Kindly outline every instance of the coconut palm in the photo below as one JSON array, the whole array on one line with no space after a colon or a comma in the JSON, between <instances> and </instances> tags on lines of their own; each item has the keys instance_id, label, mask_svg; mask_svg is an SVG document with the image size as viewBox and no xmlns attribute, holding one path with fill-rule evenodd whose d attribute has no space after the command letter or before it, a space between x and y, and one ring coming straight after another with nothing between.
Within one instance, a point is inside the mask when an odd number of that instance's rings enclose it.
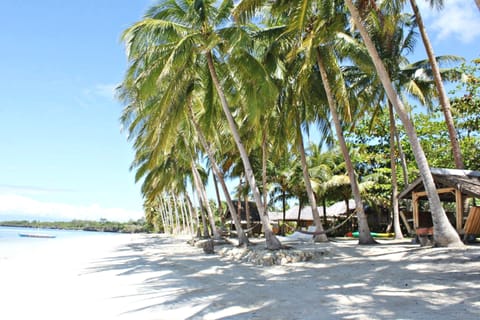
<instances>
[{"instance_id":1,"label":"coconut palm","mask_svg":"<svg viewBox=\"0 0 480 320\"><path fill-rule=\"evenodd\" d=\"M403 104L393 86L387 71L364 25L358 10L351 0L346 0L345 2L351 15L354 25L358 29L370 55L377 71L379 77L385 89L386 93L396 112L399 116L404 126L414 153L418 168L427 193L432 213L432 218L434 226L434 240L436 245L441 246L459 246L463 245L458 235L450 223L441 204L426 157L417 137L415 129L405 109Z\"/></svg>"},{"instance_id":2,"label":"coconut palm","mask_svg":"<svg viewBox=\"0 0 480 320\"><path fill-rule=\"evenodd\" d=\"M410 65L404 55L412 51L415 44L414 30L415 25L410 14L402 13L400 5L396 1L388 2L384 1L374 6L374 10L369 11L364 8L369 32L374 40L380 55L386 67L390 77L398 92L404 93L425 105L430 109L437 94L435 83L430 76L433 72L428 61L419 61ZM390 153L392 188L392 203L395 237L403 238L400 228L398 202L398 189L396 169L395 143L396 129L393 107L383 94L378 97L383 101L387 100L390 123ZM370 85L374 87L382 86L377 77L369 72L367 76L373 81ZM440 61L456 61L456 57L447 56L436 58ZM449 75L452 70L444 70L444 75ZM384 105L382 101L379 105Z\"/></svg>"},{"instance_id":3,"label":"coconut palm","mask_svg":"<svg viewBox=\"0 0 480 320\"><path fill-rule=\"evenodd\" d=\"M357 179L343 133L343 129L339 115L337 111L338 104L343 105L343 110L348 114L351 110L347 99L343 98L345 90L339 66L332 50L333 43L337 40L336 35L343 31L343 26L341 18L341 12L337 11L338 6L334 3L330 3L323 7L314 5L312 10L318 10L320 18L316 20L307 16L302 18L301 14L297 15L304 24L296 22L297 28L301 27L300 31L310 31L305 37L301 45L306 51L310 49L311 53L306 53L316 61L321 77L326 96L329 109L336 133L337 139L345 161L346 167L355 201L359 228L359 244L369 244L375 242L371 236L363 206ZM336 85L332 86L331 80L334 79ZM330 45L321 45L325 43ZM336 79L332 76L335 75Z\"/></svg>"},{"instance_id":4,"label":"coconut palm","mask_svg":"<svg viewBox=\"0 0 480 320\"><path fill-rule=\"evenodd\" d=\"M212 169L220 184L224 195L226 200L227 206L230 212L236 228L238 239L239 245L248 245L249 241L247 237L242 228L241 223L237 215L233 214L235 210L229 191L224 178L224 175L217 163L214 154L209 145L207 141L199 124L195 118L192 107L190 105L188 108L190 119L196 131L196 133L201 144L207 154L209 159L212 166Z\"/></svg>"},{"instance_id":5,"label":"coconut palm","mask_svg":"<svg viewBox=\"0 0 480 320\"><path fill-rule=\"evenodd\" d=\"M228 77L227 71L223 62L228 53L229 67L233 67L237 60L237 82L244 86L235 88L249 92L248 85L256 94L257 100L255 106L261 106L271 97L275 95L262 66L246 51L234 46L244 41L247 35L243 29L229 27L230 12L233 6L233 1L165 0L151 7L143 20L135 24L126 31L123 37L128 45L128 50L131 62L130 74L145 78L143 89L140 93L147 96L155 89L155 84L170 80L174 75L179 73L191 75L196 73L190 68L199 68L203 70L208 70L209 75L244 165L247 179L252 190L264 228L267 248L278 249L282 245L274 235L269 225L268 216L264 213L262 200L258 190L246 149L241 140L238 126L231 112L229 102L223 86L225 79L220 77ZM256 82L248 84L247 77L240 78L248 72L248 80ZM177 82L171 85L179 86Z\"/></svg>"},{"instance_id":6,"label":"coconut palm","mask_svg":"<svg viewBox=\"0 0 480 320\"><path fill-rule=\"evenodd\" d=\"M298 178L295 174L297 172L296 167L298 167L298 162L293 153L286 152L274 159L275 161L270 160L268 166L268 174L272 188L270 192L270 203L273 204L279 201L281 203L283 216L283 226L285 224L287 204L287 200L293 198L294 196L291 192L292 181L295 185L299 183Z\"/></svg>"},{"instance_id":7,"label":"coconut palm","mask_svg":"<svg viewBox=\"0 0 480 320\"><path fill-rule=\"evenodd\" d=\"M450 138L455 165L457 169L464 169L463 159L460 147L459 142L452 115L450 102L444 87L439 67L430 41L419 9L416 0L409 0L422 38L433 73L435 84L438 91L439 102L442 107L442 109ZM439 7L443 7L443 0L430 1L433 6L434 2Z\"/></svg>"},{"instance_id":8,"label":"coconut palm","mask_svg":"<svg viewBox=\"0 0 480 320\"><path fill-rule=\"evenodd\" d=\"M397 89L401 89L398 83L399 81L407 82L409 87L418 90L410 90L417 94L421 94L421 99L425 100L424 95L424 91L420 91L421 86L416 82L412 83L411 78L403 79L405 77L402 72L401 67L404 63L403 52L413 50L414 41L413 32L413 28L410 17L399 12L399 8L386 3L385 7L381 6L375 5L370 15L365 14L369 19L369 31L373 38L381 56L393 81L396 81ZM396 163L395 148L395 135L396 131L395 120L392 106L385 97L383 90L371 89L379 87L377 78L372 72L372 66L365 64L365 54L362 53L359 57L352 57L353 60L359 63L351 69L356 69L363 67L367 69L363 75L359 77L359 72L353 72L353 77L350 69L349 74L353 81L357 82L354 86L357 96L366 94L366 105L372 105L376 108L383 105L385 100L387 100L390 128L390 155L391 177L391 186L392 190L391 203L393 214L393 223L396 240L404 238L400 228L398 198L398 189ZM378 110L373 110L374 115L378 114ZM358 93L359 88L363 93ZM375 116L370 119L374 120Z\"/></svg>"},{"instance_id":9,"label":"coconut palm","mask_svg":"<svg viewBox=\"0 0 480 320\"><path fill-rule=\"evenodd\" d=\"M337 110L337 99L347 115L349 111L348 103L344 97L345 88L341 86L334 87L329 83L341 84L342 82L340 70L332 49L336 35L343 31L344 21L339 11L340 7L336 1L324 1L298 0L300 1L279 2L274 5L272 10L276 10L284 16L291 17L287 32L293 34L295 44L291 56L295 57L300 54L305 56L306 63L302 71L307 73L311 69L313 60L318 68L326 95L327 104L333 121L339 144L346 161L352 188L356 204L357 217L359 221L359 243L364 244L374 243L370 233L354 170L343 135L342 125ZM264 1L257 1L243 0L237 7L234 14L240 19L251 17ZM303 91L297 92L297 96L305 95ZM309 192L310 203L311 201L313 192ZM313 210L314 216L318 215L318 211ZM338 79L333 79L335 74Z\"/></svg>"},{"instance_id":10,"label":"coconut palm","mask_svg":"<svg viewBox=\"0 0 480 320\"><path fill-rule=\"evenodd\" d=\"M410 64L403 54L412 51L415 43L413 33L415 25L411 24L411 15L399 13L398 9L389 12L391 5L386 8L379 7L374 13L374 17L370 17L369 32L375 38L375 42L381 56L386 63L387 70L398 92L425 105L429 109L433 107L433 102L437 95L435 86L431 76L432 72L428 60L424 60ZM374 121L383 107L388 110L390 121L390 147L392 191L392 205L396 237L401 237L398 215L398 201L395 195L398 194L396 167L395 139L398 135L393 111L393 107L386 97L380 81L373 71L374 66L370 64L363 54L357 57L350 57L355 62L354 66L344 67L350 88L354 89L356 99L366 101L365 105L374 107L366 114L374 114L370 121ZM408 178L403 151L399 148L401 162L405 180L404 186L408 184ZM437 57L440 62L458 61L458 57L448 56ZM444 69L442 73L446 79L456 75L452 69Z\"/></svg>"}]
</instances>

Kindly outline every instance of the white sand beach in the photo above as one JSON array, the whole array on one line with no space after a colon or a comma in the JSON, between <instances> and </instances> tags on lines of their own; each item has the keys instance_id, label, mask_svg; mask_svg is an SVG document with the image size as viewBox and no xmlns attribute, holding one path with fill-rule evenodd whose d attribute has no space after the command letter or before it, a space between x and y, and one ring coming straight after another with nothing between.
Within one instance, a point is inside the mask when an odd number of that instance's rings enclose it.
<instances>
[{"instance_id":1,"label":"white sand beach","mask_svg":"<svg viewBox=\"0 0 480 320\"><path fill-rule=\"evenodd\" d=\"M67 240L43 250L0 260L0 319L457 319L478 319L480 315L480 246L468 246L464 249L424 248L405 242L383 241L377 246L358 246L355 241L341 240L323 244L290 243L293 247L316 246L327 254L312 261L265 267L230 260L217 254L207 256L201 249L188 245L183 239L152 235L123 235L116 237L93 237Z\"/></svg>"}]
</instances>

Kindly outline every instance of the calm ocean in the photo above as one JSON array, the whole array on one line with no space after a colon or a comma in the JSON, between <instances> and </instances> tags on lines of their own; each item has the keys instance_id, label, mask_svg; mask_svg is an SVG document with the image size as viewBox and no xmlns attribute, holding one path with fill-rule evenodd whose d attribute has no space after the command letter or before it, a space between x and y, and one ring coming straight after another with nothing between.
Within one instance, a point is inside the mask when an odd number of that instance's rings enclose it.
<instances>
[{"instance_id":1,"label":"calm ocean","mask_svg":"<svg viewBox=\"0 0 480 320\"><path fill-rule=\"evenodd\" d=\"M7 259L13 256L27 254L32 251L57 245L61 242L72 239L83 237L89 237L102 235L109 236L115 236L116 234L98 232L76 231L49 229L26 228L10 227L4 227L0 226L0 264L2 259ZM21 233L45 234L55 236L55 238L38 238L20 237Z\"/></svg>"}]
</instances>

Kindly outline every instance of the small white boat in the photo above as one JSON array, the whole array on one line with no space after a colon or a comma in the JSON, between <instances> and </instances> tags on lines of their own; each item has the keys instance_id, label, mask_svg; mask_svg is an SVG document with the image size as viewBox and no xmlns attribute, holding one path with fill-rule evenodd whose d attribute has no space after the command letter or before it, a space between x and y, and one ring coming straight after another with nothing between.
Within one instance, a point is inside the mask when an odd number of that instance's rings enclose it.
<instances>
[{"instance_id":1,"label":"small white boat","mask_svg":"<svg viewBox=\"0 0 480 320\"><path fill-rule=\"evenodd\" d=\"M55 235L40 233L19 233L19 236L22 237L40 238L56 238L56 236Z\"/></svg>"}]
</instances>

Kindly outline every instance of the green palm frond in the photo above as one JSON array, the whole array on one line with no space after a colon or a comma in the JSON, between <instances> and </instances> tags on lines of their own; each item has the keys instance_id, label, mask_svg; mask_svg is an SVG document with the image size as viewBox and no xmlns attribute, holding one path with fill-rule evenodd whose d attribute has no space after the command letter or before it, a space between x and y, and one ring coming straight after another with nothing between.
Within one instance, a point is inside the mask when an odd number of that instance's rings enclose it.
<instances>
[{"instance_id":1,"label":"green palm frond","mask_svg":"<svg viewBox=\"0 0 480 320\"><path fill-rule=\"evenodd\" d=\"M249 20L253 18L255 14L267 1L265 0L241 0L236 6L233 11L233 16L237 22L242 23L244 23Z\"/></svg>"}]
</instances>

